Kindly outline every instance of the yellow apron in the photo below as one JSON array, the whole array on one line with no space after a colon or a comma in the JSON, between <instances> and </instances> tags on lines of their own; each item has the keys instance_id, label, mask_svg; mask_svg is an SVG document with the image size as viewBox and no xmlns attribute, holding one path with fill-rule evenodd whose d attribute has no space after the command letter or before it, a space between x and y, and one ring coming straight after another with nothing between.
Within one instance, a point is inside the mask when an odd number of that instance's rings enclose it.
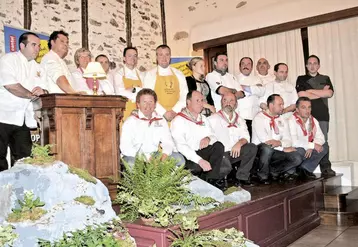
<instances>
[{"instance_id":1,"label":"yellow apron","mask_svg":"<svg viewBox=\"0 0 358 247\"><path fill-rule=\"evenodd\" d=\"M159 75L158 68L157 70L155 86L154 90L156 93L158 97L158 103L161 105L168 111L172 110L172 109L179 100L180 96L180 88L178 79L171 68L170 68L172 75L163 76Z\"/></svg>"},{"instance_id":2,"label":"yellow apron","mask_svg":"<svg viewBox=\"0 0 358 247\"><path fill-rule=\"evenodd\" d=\"M124 84L125 89L127 89L135 87L142 87L142 83L140 79L140 77L137 70L136 69L137 78L138 78L137 80L131 79L125 77L125 70L123 67L124 71L124 74L122 79ZM134 103L130 100L127 101L126 106L124 113L123 114L123 121L125 121L127 117L131 114L132 111L136 109L136 103Z\"/></svg>"}]
</instances>

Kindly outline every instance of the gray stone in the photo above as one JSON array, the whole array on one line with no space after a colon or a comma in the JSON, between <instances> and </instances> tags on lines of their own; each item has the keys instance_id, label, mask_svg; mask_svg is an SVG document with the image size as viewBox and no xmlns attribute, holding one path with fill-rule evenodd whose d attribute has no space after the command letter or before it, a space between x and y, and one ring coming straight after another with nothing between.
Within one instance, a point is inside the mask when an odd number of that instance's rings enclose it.
<instances>
[{"instance_id":1,"label":"gray stone","mask_svg":"<svg viewBox=\"0 0 358 247\"><path fill-rule=\"evenodd\" d=\"M149 22L150 18L147 16L143 15L140 17L144 20L148 20Z\"/></svg>"},{"instance_id":2,"label":"gray stone","mask_svg":"<svg viewBox=\"0 0 358 247\"><path fill-rule=\"evenodd\" d=\"M197 8L193 6L189 6L188 9L189 11L193 11Z\"/></svg>"},{"instance_id":3,"label":"gray stone","mask_svg":"<svg viewBox=\"0 0 358 247\"><path fill-rule=\"evenodd\" d=\"M75 12L78 12L79 10L79 8L73 8L74 13Z\"/></svg>"},{"instance_id":4,"label":"gray stone","mask_svg":"<svg viewBox=\"0 0 358 247\"><path fill-rule=\"evenodd\" d=\"M71 7L67 4L65 4L64 8L70 10L71 10Z\"/></svg>"},{"instance_id":5,"label":"gray stone","mask_svg":"<svg viewBox=\"0 0 358 247\"><path fill-rule=\"evenodd\" d=\"M236 6L236 8L239 8L247 4L247 1L243 1L239 2Z\"/></svg>"},{"instance_id":6,"label":"gray stone","mask_svg":"<svg viewBox=\"0 0 358 247\"><path fill-rule=\"evenodd\" d=\"M56 22L58 22L62 19L57 18L59 17L54 16L50 19Z\"/></svg>"},{"instance_id":7,"label":"gray stone","mask_svg":"<svg viewBox=\"0 0 358 247\"><path fill-rule=\"evenodd\" d=\"M118 0L116 1L122 4L124 4L124 0Z\"/></svg>"},{"instance_id":8,"label":"gray stone","mask_svg":"<svg viewBox=\"0 0 358 247\"><path fill-rule=\"evenodd\" d=\"M159 20L159 16L153 13L151 13L151 17L155 19Z\"/></svg>"},{"instance_id":9,"label":"gray stone","mask_svg":"<svg viewBox=\"0 0 358 247\"><path fill-rule=\"evenodd\" d=\"M176 41L188 38L189 36L188 32L184 31L182 31L175 33L173 40L174 39Z\"/></svg>"},{"instance_id":10,"label":"gray stone","mask_svg":"<svg viewBox=\"0 0 358 247\"><path fill-rule=\"evenodd\" d=\"M115 19L111 18L110 23L112 25L115 27L119 27L119 26Z\"/></svg>"},{"instance_id":11,"label":"gray stone","mask_svg":"<svg viewBox=\"0 0 358 247\"><path fill-rule=\"evenodd\" d=\"M92 19L89 19L89 23L92 25L97 26L101 26L102 24L102 23Z\"/></svg>"},{"instance_id":12,"label":"gray stone","mask_svg":"<svg viewBox=\"0 0 358 247\"><path fill-rule=\"evenodd\" d=\"M15 230L19 235L19 239L15 246L22 247L28 247L37 246L37 238L42 238L52 241L60 238L64 232L72 231L78 229L82 229L87 225L99 224L110 220L115 217L108 191L101 181L97 180L97 184L87 182L75 175L68 172L68 166L61 162L56 162L52 165L48 166L35 166L22 163L18 163L10 169L0 173L0 190L1 194L0 205L0 224L7 224L6 218L11 209L18 207L18 201L23 199L25 190L30 190L45 203L44 209L48 212L36 221L29 221L17 223L11 223L15 226ZM75 198L84 195L91 196L95 201L94 206L88 206L74 201Z\"/></svg>"},{"instance_id":13,"label":"gray stone","mask_svg":"<svg viewBox=\"0 0 358 247\"><path fill-rule=\"evenodd\" d=\"M153 29L157 29L159 26L157 22L153 21L151 22L151 26Z\"/></svg>"},{"instance_id":14,"label":"gray stone","mask_svg":"<svg viewBox=\"0 0 358 247\"><path fill-rule=\"evenodd\" d=\"M58 6L59 2L58 0L57 0L44 0L44 4L57 4Z\"/></svg>"}]
</instances>

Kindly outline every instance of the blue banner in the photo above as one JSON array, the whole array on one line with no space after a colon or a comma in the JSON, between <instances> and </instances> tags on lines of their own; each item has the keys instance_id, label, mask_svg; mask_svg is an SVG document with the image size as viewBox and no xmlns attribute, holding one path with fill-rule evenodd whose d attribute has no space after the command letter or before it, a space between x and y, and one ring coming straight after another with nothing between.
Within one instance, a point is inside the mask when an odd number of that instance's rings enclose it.
<instances>
[{"instance_id":1,"label":"blue banner","mask_svg":"<svg viewBox=\"0 0 358 247\"><path fill-rule=\"evenodd\" d=\"M40 62L42 57L49 51L47 43L50 36L34 32L30 30L22 29L4 25L4 31L5 49L5 53L14 52L18 51L19 49L18 42L19 38L23 33L28 32L32 32L38 35L41 41L41 48L38 56L36 59L37 62Z\"/></svg>"}]
</instances>

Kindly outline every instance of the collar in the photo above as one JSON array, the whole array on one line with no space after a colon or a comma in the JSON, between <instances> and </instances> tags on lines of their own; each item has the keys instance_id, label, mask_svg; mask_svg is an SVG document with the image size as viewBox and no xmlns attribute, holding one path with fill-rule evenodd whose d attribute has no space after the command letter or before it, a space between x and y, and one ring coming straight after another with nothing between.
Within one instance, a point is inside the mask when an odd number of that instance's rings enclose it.
<instances>
[{"instance_id":1,"label":"collar","mask_svg":"<svg viewBox=\"0 0 358 247\"><path fill-rule=\"evenodd\" d=\"M216 72L222 76L224 76L227 72L228 71L223 72L219 70L215 69L214 69Z\"/></svg>"},{"instance_id":2,"label":"collar","mask_svg":"<svg viewBox=\"0 0 358 247\"><path fill-rule=\"evenodd\" d=\"M237 128L239 115L234 111L233 113L233 117L230 121L229 116L229 115L223 111L221 109L218 113L220 117L224 119L228 124L227 128L233 127Z\"/></svg>"}]
</instances>

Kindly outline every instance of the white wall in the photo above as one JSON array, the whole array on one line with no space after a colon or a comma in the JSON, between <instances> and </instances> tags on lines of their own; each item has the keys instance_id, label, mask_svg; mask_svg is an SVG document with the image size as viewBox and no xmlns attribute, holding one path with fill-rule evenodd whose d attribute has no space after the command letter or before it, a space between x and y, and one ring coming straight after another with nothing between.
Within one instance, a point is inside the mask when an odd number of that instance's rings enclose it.
<instances>
[{"instance_id":1,"label":"white wall","mask_svg":"<svg viewBox=\"0 0 358 247\"><path fill-rule=\"evenodd\" d=\"M247 31L313 16L345 9L358 6L358 0L264 0L247 0L245 5L236 9L236 5L241 1L219 0L184 0L180 1L172 0L165 1L166 7L166 13L168 44L172 47L173 55L187 56L192 54L192 44L198 42ZM179 32L186 32L188 37L177 40L174 39L175 34Z\"/></svg>"}]
</instances>

